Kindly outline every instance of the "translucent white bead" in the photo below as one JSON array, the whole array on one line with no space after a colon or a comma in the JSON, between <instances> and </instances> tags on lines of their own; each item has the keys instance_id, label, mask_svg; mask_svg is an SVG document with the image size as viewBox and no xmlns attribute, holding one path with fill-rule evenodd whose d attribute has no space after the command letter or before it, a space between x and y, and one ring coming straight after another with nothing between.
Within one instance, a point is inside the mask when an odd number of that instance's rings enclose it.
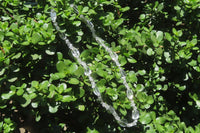
<instances>
[{"instance_id":1,"label":"translucent white bead","mask_svg":"<svg viewBox=\"0 0 200 133\"><path fill-rule=\"evenodd\" d=\"M57 18L57 16L55 10L51 9L50 15L51 17L52 22L55 22Z\"/></svg>"},{"instance_id":2,"label":"translucent white bead","mask_svg":"<svg viewBox=\"0 0 200 133\"><path fill-rule=\"evenodd\" d=\"M132 113L132 119L137 120L138 119L140 115L139 116L139 111L137 110L133 110Z\"/></svg>"},{"instance_id":3,"label":"translucent white bead","mask_svg":"<svg viewBox=\"0 0 200 133\"><path fill-rule=\"evenodd\" d=\"M123 78L123 80L126 80L126 74L124 70L120 67L120 73Z\"/></svg>"},{"instance_id":4,"label":"translucent white bead","mask_svg":"<svg viewBox=\"0 0 200 133\"><path fill-rule=\"evenodd\" d=\"M92 22L88 20L87 19L87 24L89 28L93 28L94 26Z\"/></svg>"},{"instance_id":5,"label":"translucent white bead","mask_svg":"<svg viewBox=\"0 0 200 133\"><path fill-rule=\"evenodd\" d=\"M86 71L83 73L87 76L91 75L92 71L88 68L90 67L86 67L84 70Z\"/></svg>"},{"instance_id":6,"label":"translucent white bead","mask_svg":"<svg viewBox=\"0 0 200 133\"><path fill-rule=\"evenodd\" d=\"M109 112L111 112L112 114L115 113L116 113L114 108L111 106L109 106L109 110L108 108Z\"/></svg>"},{"instance_id":7,"label":"translucent white bead","mask_svg":"<svg viewBox=\"0 0 200 133\"><path fill-rule=\"evenodd\" d=\"M119 126L126 127L127 123L126 125L127 121L123 120L121 120L117 122L121 125Z\"/></svg>"},{"instance_id":8,"label":"translucent white bead","mask_svg":"<svg viewBox=\"0 0 200 133\"><path fill-rule=\"evenodd\" d=\"M60 33L59 35L62 40L66 40L67 38L64 33Z\"/></svg>"},{"instance_id":9,"label":"translucent white bead","mask_svg":"<svg viewBox=\"0 0 200 133\"><path fill-rule=\"evenodd\" d=\"M96 96L100 96L101 95L99 90L96 86L93 91L93 92Z\"/></svg>"},{"instance_id":10,"label":"translucent white bead","mask_svg":"<svg viewBox=\"0 0 200 133\"><path fill-rule=\"evenodd\" d=\"M132 121L134 122L128 123L127 122L126 127L131 127L135 126L137 121Z\"/></svg>"},{"instance_id":11,"label":"translucent white bead","mask_svg":"<svg viewBox=\"0 0 200 133\"><path fill-rule=\"evenodd\" d=\"M131 89L128 89L127 92L127 96L129 100L133 99L133 93Z\"/></svg>"},{"instance_id":12,"label":"translucent white bead","mask_svg":"<svg viewBox=\"0 0 200 133\"><path fill-rule=\"evenodd\" d=\"M103 43L103 40L101 38L97 37L95 38L98 43L101 44Z\"/></svg>"},{"instance_id":13,"label":"translucent white bead","mask_svg":"<svg viewBox=\"0 0 200 133\"><path fill-rule=\"evenodd\" d=\"M79 14L79 12L77 8L78 7L74 5L72 6L76 14Z\"/></svg>"},{"instance_id":14,"label":"translucent white bead","mask_svg":"<svg viewBox=\"0 0 200 133\"><path fill-rule=\"evenodd\" d=\"M71 51L73 56L77 58L81 55L80 54L78 50L79 49L74 48L70 50L73 50Z\"/></svg>"}]
</instances>

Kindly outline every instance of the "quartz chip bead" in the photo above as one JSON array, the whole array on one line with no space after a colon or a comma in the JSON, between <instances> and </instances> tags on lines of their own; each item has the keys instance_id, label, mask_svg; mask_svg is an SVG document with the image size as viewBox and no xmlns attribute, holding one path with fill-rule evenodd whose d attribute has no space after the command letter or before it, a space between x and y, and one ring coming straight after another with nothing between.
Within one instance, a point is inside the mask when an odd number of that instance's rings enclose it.
<instances>
[{"instance_id":1,"label":"quartz chip bead","mask_svg":"<svg viewBox=\"0 0 200 133\"><path fill-rule=\"evenodd\" d=\"M59 35L61 39L65 41L67 38L64 33L60 33Z\"/></svg>"},{"instance_id":2,"label":"quartz chip bead","mask_svg":"<svg viewBox=\"0 0 200 133\"><path fill-rule=\"evenodd\" d=\"M50 14L52 22L56 22L57 16L55 10L51 9L51 10Z\"/></svg>"},{"instance_id":3,"label":"quartz chip bead","mask_svg":"<svg viewBox=\"0 0 200 133\"><path fill-rule=\"evenodd\" d=\"M103 44L103 40L101 38L97 37L95 38L96 40L99 44Z\"/></svg>"},{"instance_id":4,"label":"quartz chip bead","mask_svg":"<svg viewBox=\"0 0 200 133\"><path fill-rule=\"evenodd\" d=\"M132 119L137 120L138 119L140 115L139 116L139 111L136 109L132 111Z\"/></svg>"},{"instance_id":5,"label":"quartz chip bead","mask_svg":"<svg viewBox=\"0 0 200 133\"><path fill-rule=\"evenodd\" d=\"M133 93L131 89L128 89L127 92L127 96L129 100L133 99Z\"/></svg>"},{"instance_id":6,"label":"quartz chip bead","mask_svg":"<svg viewBox=\"0 0 200 133\"><path fill-rule=\"evenodd\" d=\"M128 123L127 122L126 127L132 127L136 125L136 121L132 121L134 122Z\"/></svg>"},{"instance_id":7,"label":"quartz chip bead","mask_svg":"<svg viewBox=\"0 0 200 133\"><path fill-rule=\"evenodd\" d=\"M71 51L73 56L77 58L81 55L80 54L78 50L79 49L73 48L72 51Z\"/></svg>"},{"instance_id":8,"label":"quartz chip bead","mask_svg":"<svg viewBox=\"0 0 200 133\"><path fill-rule=\"evenodd\" d=\"M60 28L57 23L58 22L55 22L53 23L57 31L61 30L60 29Z\"/></svg>"},{"instance_id":9,"label":"quartz chip bead","mask_svg":"<svg viewBox=\"0 0 200 133\"><path fill-rule=\"evenodd\" d=\"M126 125L127 121L125 120L120 120L117 122L121 125L119 126L126 127L127 123Z\"/></svg>"},{"instance_id":10,"label":"quartz chip bead","mask_svg":"<svg viewBox=\"0 0 200 133\"><path fill-rule=\"evenodd\" d=\"M103 102L102 101L102 105L107 111L109 109L109 105L107 103Z\"/></svg>"},{"instance_id":11,"label":"quartz chip bead","mask_svg":"<svg viewBox=\"0 0 200 133\"><path fill-rule=\"evenodd\" d=\"M116 62L118 59L118 55L110 49L107 49L107 51L110 55L111 59Z\"/></svg>"},{"instance_id":12,"label":"quartz chip bead","mask_svg":"<svg viewBox=\"0 0 200 133\"><path fill-rule=\"evenodd\" d=\"M92 29L94 28L94 26L92 22L88 20L86 21L89 28Z\"/></svg>"},{"instance_id":13,"label":"quartz chip bead","mask_svg":"<svg viewBox=\"0 0 200 133\"><path fill-rule=\"evenodd\" d=\"M95 95L99 97L101 95L99 89L96 87L94 87L93 92Z\"/></svg>"},{"instance_id":14,"label":"quartz chip bead","mask_svg":"<svg viewBox=\"0 0 200 133\"><path fill-rule=\"evenodd\" d=\"M114 108L111 106L110 105L108 109L112 114L117 115Z\"/></svg>"},{"instance_id":15,"label":"quartz chip bead","mask_svg":"<svg viewBox=\"0 0 200 133\"><path fill-rule=\"evenodd\" d=\"M79 12L77 8L78 7L72 4L70 6L73 8L75 13L78 14L79 14Z\"/></svg>"},{"instance_id":16,"label":"quartz chip bead","mask_svg":"<svg viewBox=\"0 0 200 133\"><path fill-rule=\"evenodd\" d=\"M120 67L120 71L119 69L121 75L123 78L121 79L126 80L126 74L124 70Z\"/></svg>"},{"instance_id":17,"label":"quartz chip bead","mask_svg":"<svg viewBox=\"0 0 200 133\"><path fill-rule=\"evenodd\" d=\"M87 76L91 75L92 71L88 68L90 67L87 67L83 69L85 70L84 74Z\"/></svg>"}]
</instances>

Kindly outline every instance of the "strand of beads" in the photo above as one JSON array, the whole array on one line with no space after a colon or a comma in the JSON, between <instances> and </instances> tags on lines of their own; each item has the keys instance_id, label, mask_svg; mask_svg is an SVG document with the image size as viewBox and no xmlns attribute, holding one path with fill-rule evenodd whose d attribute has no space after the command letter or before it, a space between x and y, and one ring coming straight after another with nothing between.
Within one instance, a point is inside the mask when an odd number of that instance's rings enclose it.
<instances>
[{"instance_id":1,"label":"strand of beads","mask_svg":"<svg viewBox=\"0 0 200 133\"><path fill-rule=\"evenodd\" d=\"M139 117L139 113L135 104L133 100L133 93L128 84L126 80L126 75L124 71L121 67L121 65L118 60L118 55L112 51L109 47L105 45L104 40L97 36L95 32L93 23L91 22L82 15L80 15L81 20L88 26L92 33L93 38L103 47L105 48L105 49L109 54L112 59L115 63L119 69L123 83L127 90L126 92L127 94L128 99L131 101L131 107L133 108L132 113L132 117L133 121L129 123L125 120L120 119L119 115L116 112L114 108L103 101L101 94L92 76L91 77L92 72L91 70L85 62L81 60L80 55L80 53L77 48L75 48L65 35L64 33L59 32L60 28L58 25L57 21L56 23L57 16L55 10L52 9L51 12L51 19L56 29L59 33L60 38L65 41L65 42L71 51L72 55L76 58L78 63L83 67L85 71L84 73L89 79L91 83L92 89L93 87L93 92L98 98L98 99L103 107L111 113L119 124L124 127L131 127L136 125ZM74 9L74 10L77 14L79 13L76 7L77 6L72 5Z\"/></svg>"}]
</instances>

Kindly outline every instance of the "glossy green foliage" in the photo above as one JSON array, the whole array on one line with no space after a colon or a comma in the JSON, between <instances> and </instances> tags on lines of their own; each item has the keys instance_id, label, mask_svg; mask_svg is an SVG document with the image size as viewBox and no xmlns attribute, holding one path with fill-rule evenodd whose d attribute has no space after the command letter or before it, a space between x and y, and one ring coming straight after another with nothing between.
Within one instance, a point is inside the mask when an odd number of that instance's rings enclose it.
<instances>
[{"instance_id":1,"label":"glossy green foliage","mask_svg":"<svg viewBox=\"0 0 200 133\"><path fill-rule=\"evenodd\" d=\"M199 91L200 81L200 47L199 43L200 39L199 35L200 31L200 16L199 12L200 4L200 0L157 1L133 0L75 0L74 2L78 7L79 15L75 14L70 4L71 0L57 0L56 4L51 0L42 0L37 3L33 1L7 0L0 0L1 4L0 11L1 16L0 19L0 132L10 133L18 130L20 123L19 118L24 119L31 117L34 122L33 127L38 127L43 132L86 132L91 133L118 132L155 133L159 132L164 133L196 133L200 132L200 95ZM140 113L140 117L137 126L130 128L126 128L120 127L111 114L108 113L99 103L92 91L92 88L88 78L84 74L84 70L73 57L66 45L60 38L51 21L49 13L52 5L54 6L58 16L58 22L62 32L67 34L69 40L81 51L81 59L86 62L93 72L92 75L95 79L98 87L105 101L113 106L122 118L130 119L130 103L126 96L125 88L122 84L121 76L118 69L112 61L108 53L101 47L97 43L92 37L92 33L80 19L80 15L84 15L92 21L95 27L97 34L104 39L106 43L119 57L119 61L127 74L127 80L134 93L134 100Z\"/></svg>"}]
</instances>

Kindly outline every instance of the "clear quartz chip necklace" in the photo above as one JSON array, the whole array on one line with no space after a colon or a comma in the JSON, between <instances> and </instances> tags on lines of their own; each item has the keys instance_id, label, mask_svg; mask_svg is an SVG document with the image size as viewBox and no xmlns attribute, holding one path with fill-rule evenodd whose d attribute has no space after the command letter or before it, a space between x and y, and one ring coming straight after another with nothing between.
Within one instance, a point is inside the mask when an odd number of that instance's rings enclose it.
<instances>
[{"instance_id":1,"label":"clear quartz chip necklace","mask_svg":"<svg viewBox=\"0 0 200 133\"><path fill-rule=\"evenodd\" d=\"M93 90L93 92L98 98L98 100L104 108L112 114L117 122L122 126L125 127L131 127L136 125L139 118L139 111L138 111L133 99L133 93L126 80L126 74L124 70L122 69L121 65L118 60L118 55L114 52L109 47L105 45L104 40L97 36L95 31L93 23L86 18L85 16L81 15L80 14L80 19L85 23L92 33L93 38L95 39L97 43L105 49L109 54L111 58L115 63L119 70L121 75L121 79L123 80L123 85L124 85L126 89L126 93L127 97L130 101L130 102L132 109L132 114L131 119L132 117L132 122L127 122L127 120L121 119L113 107L105 102L104 101L100 92L93 77L91 76L92 72L91 70L85 62L81 60L79 50L75 47L73 45L68 39L66 35L65 34L60 32L60 28L57 22L56 23L57 15L54 9L51 9L50 15L51 17L52 22L58 32L60 37L66 44L70 50L72 54L77 61L84 69L84 74L88 77L90 82L91 82L91 86ZM79 12L76 6L72 4L71 6L74 9L75 13L79 14Z\"/></svg>"}]
</instances>

